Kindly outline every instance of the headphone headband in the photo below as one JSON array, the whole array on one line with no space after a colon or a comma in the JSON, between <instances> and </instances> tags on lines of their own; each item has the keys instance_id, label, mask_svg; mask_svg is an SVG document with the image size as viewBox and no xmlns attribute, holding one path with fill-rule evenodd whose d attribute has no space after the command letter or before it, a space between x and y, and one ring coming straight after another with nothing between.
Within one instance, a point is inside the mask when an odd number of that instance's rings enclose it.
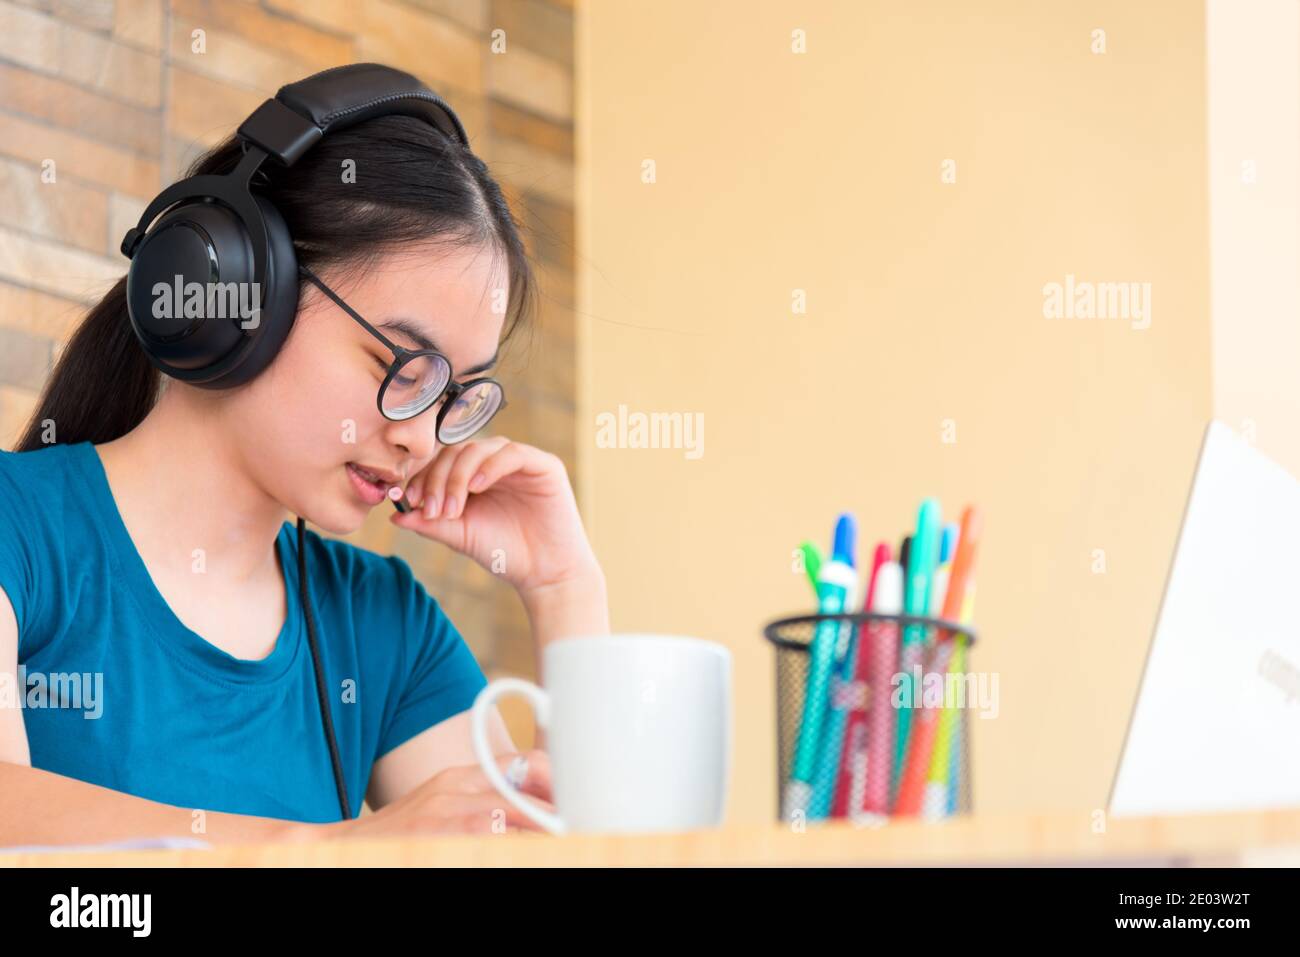
<instances>
[{"instance_id":1,"label":"headphone headband","mask_svg":"<svg viewBox=\"0 0 1300 957\"><path fill-rule=\"evenodd\" d=\"M237 130L240 138L261 148L283 165L291 166L324 135L378 116L409 115L423 120L463 146L469 145L466 133L456 114L444 100L409 73L375 63L362 63L333 68L280 88L274 99L266 100Z\"/></svg>"},{"instance_id":2,"label":"headphone headband","mask_svg":"<svg viewBox=\"0 0 1300 957\"><path fill-rule=\"evenodd\" d=\"M226 174L200 174L168 186L149 203L136 225L128 229L119 248L131 261L127 282L127 305L131 324L152 363L168 375L208 389L231 388L251 379L272 361L293 324L298 301L298 272L292 236L272 200L252 190L253 177L268 159L290 168L325 135L379 116L408 115L424 121L466 149L469 138L451 106L411 74L378 64L364 63L333 68L285 86L250 115L236 132L245 150L236 167ZM221 309L216 316L177 316L180 306L157 313L157 287L172 288L173 284L256 291L257 316L236 322Z\"/></svg>"}]
</instances>

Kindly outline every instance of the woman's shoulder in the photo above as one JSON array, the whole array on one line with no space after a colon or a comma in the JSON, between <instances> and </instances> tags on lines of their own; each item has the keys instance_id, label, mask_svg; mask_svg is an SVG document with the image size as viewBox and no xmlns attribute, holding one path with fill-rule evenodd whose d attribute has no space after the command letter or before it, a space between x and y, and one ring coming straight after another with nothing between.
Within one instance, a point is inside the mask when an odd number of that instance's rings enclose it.
<instances>
[{"instance_id":1,"label":"woman's shoulder","mask_svg":"<svg viewBox=\"0 0 1300 957\"><path fill-rule=\"evenodd\" d=\"M62 473L67 469L69 462L83 456L90 445L89 441L71 444L61 443L52 443L33 450L20 451L0 449L0 475L16 477L25 477L49 476Z\"/></svg>"},{"instance_id":2,"label":"woman's shoulder","mask_svg":"<svg viewBox=\"0 0 1300 957\"><path fill-rule=\"evenodd\" d=\"M29 451L0 450L0 584L14 608L22 636L29 631L31 622L44 620L54 601L66 601L67 589L59 596L57 569L60 560L72 554L84 554L69 545L71 516L86 511L68 506L85 496L75 484L90 443L75 445L50 445Z\"/></svg>"},{"instance_id":3,"label":"woman's shoulder","mask_svg":"<svg viewBox=\"0 0 1300 957\"><path fill-rule=\"evenodd\" d=\"M75 492L71 486L84 465L87 452L92 448L88 441L74 444L50 444L34 450L22 451L0 450L0 507L7 507L12 511L19 509L28 515L44 510L61 511L62 502Z\"/></svg>"}]
</instances>

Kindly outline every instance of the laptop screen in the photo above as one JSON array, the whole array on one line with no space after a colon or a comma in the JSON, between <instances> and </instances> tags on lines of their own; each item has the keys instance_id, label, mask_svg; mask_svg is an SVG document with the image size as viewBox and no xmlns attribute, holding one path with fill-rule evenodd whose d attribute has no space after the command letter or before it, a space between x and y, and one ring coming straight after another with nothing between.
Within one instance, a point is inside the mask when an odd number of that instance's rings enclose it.
<instances>
[{"instance_id":1,"label":"laptop screen","mask_svg":"<svg viewBox=\"0 0 1300 957\"><path fill-rule=\"evenodd\" d=\"M1213 421L1207 428L1157 624L1110 797L1109 812L1115 815L1206 812L1300 805L1300 567L1300 482L1222 424Z\"/></svg>"}]
</instances>

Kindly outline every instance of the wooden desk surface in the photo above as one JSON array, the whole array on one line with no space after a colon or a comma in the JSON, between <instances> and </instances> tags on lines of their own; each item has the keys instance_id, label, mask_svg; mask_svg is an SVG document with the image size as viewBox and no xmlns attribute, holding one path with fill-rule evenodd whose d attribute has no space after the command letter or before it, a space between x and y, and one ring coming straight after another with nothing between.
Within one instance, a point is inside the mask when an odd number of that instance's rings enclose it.
<instances>
[{"instance_id":1,"label":"wooden desk surface","mask_svg":"<svg viewBox=\"0 0 1300 957\"><path fill-rule=\"evenodd\" d=\"M662 866L1015 864L1270 865L1300 866L1300 808L1241 813L1108 819L1104 832L1095 833L1091 814L1083 812L1008 816L983 815L937 823L899 822L876 828L840 823L811 826L801 833L777 824L724 827L720 830L637 836L574 835L558 838L537 834L339 841L305 844L220 846L209 850L173 850L0 854L0 866Z\"/></svg>"}]
</instances>

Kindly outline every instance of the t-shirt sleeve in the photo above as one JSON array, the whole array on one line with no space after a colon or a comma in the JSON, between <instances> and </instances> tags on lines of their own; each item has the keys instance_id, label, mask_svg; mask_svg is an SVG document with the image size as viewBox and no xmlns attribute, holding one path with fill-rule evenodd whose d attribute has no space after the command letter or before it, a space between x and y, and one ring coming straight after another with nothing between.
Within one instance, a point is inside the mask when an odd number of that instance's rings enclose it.
<instances>
[{"instance_id":1,"label":"t-shirt sleeve","mask_svg":"<svg viewBox=\"0 0 1300 957\"><path fill-rule=\"evenodd\" d=\"M400 600L404 608L402 619L405 625L397 686L402 688L382 734L376 757L380 757L421 732L471 707L478 693L487 683L484 673L458 630L401 558L391 559L397 565Z\"/></svg>"},{"instance_id":2,"label":"t-shirt sleeve","mask_svg":"<svg viewBox=\"0 0 1300 957\"><path fill-rule=\"evenodd\" d=\"M0 464L0 587L8 597L16 618L20 643L35 596L35 571L32 565L31 554L32 531L29 519L23 510L27 503L14 475L7 456L19 453L6 453Z\"/></svg>"}]
</instances>

